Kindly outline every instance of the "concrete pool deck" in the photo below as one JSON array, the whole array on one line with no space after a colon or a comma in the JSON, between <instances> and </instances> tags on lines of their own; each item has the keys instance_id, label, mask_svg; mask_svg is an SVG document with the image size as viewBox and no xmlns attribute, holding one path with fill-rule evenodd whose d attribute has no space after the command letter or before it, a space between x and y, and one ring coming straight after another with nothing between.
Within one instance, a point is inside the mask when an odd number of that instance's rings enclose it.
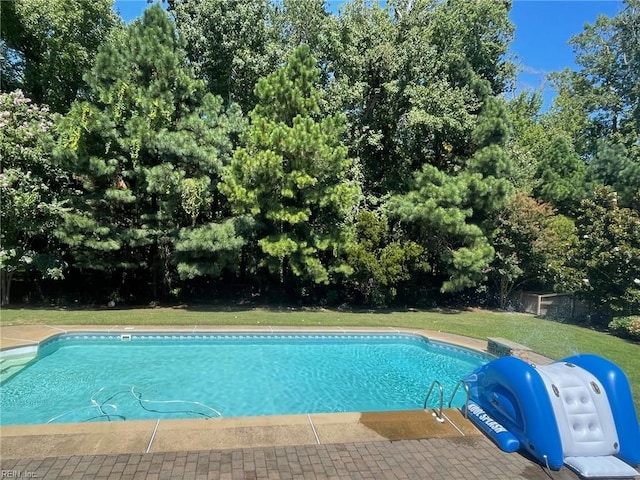
<instances>
[{"instance_id":1,"label":"concrete pool deck","mask_svg":"<svg viewBox=\"0 0 640 480\"><path fill-rule=\"evenodd\" d=\"M455 408L444 411L444 422L438 422L431 411L418 410L395 412L347 413L209 419L140 421L8 426L0 428L0 453L2 474L50 478L251 478L447 478L544 479L549 477L541 467L517 454L504 454ZM393 332L412 333L486 352L487 342L449 334L424 330L364 328L215 327L185 326L64 326L26 325L2 327L0 331L0 349L4 350L35 345L56 334L68 332L103 331L114 333L150 332L300 332ZM564 468L553 477L560 480L573 480L579 478ZM534 355L531 361L541 364L550 360Z\"/></svg>"}]
</instances>

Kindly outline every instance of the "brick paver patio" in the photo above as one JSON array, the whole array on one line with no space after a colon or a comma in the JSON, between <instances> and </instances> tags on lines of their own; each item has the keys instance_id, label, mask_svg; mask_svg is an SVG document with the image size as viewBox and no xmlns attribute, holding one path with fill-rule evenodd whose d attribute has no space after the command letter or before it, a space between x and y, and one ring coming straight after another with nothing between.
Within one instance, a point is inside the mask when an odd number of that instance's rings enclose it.
<instances>
[{"instance_id":1,"label":"brick paver patio","mask_svg":"<svg viewBox=\"0 0 640 480\"><path fill-rule=\"evenodd\" d=\"M353 479L429 479L436 480L477 479L506 480L549 480L548 475L541 467L518 454L504 454L484 436L449 439L405 440L390 442L376 442L274 447L205 451L87 456L70 456L39 459L1 459L2 478L75 479L128 480L139 479L162 480L191 480L218 479L222 480ZM553 480L577 480L577 476L564 467L560 472L553 472Z\"/></svg>"}]
</instances>

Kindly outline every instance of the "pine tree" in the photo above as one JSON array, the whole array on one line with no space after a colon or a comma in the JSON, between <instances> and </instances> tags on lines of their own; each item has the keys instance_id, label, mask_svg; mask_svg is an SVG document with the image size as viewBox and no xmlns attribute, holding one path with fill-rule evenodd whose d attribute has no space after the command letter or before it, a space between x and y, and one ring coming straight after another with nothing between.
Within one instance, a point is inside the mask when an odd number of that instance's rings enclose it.
<instances>
[{"instance_id":1,"label":"pine tree","mask_svg":"<svg viewBox=\"0 0 640 480\"><path fill-rule=\"evenodd\" d=\"M541 182L534 190L534 195L541 200L553 204L562 214L575 215L579 207L581 200L585 198L587 193L587 167L574 150L569 138L558 132L554 132L541 146L539 150L537 174Z\"/></svg>"},{"instance_id":2,"label":"pine tree","mask_svg":"<svg viewBox=\"0 0 640 480\"><path fill-rule=\"evenodd\" d=\"M155 297L159 292L157 286L170 287L174 272L173 259L175 244L179 236L189 236L188 229L220 219L223 200L217 192L218 174L232 151L230 135L241 127L241 121L233 107L226 115L222 110L222 100L207 93L205 83L195 77L189 66L174 25L158 4L146 10L143 17L129 25L121 37L114 37L102 46L87 79L94 102L76 102L63 123L64 135L59 155L73 172L77 181L78 194L73 200L74 208L67 216L59 236L70 246L75 266L106 271L135 270L151 272Z\"/></svg>"},{"instance_id":3,"label":"pine tree","mask_svg":"<svg viewBox=\"0 0 640 480\"><path fill-rule=\"evenodd\" d=\"M352 162L347 156L347 150L340 141L344 126L344 116L338 115L320 116L320 92L316 86L319 79L319 71L307 45L295 50L286 66L259 81L255 90L259 102L250 115L252 123L245 140L246 146L235 151L231 164L226 168L221 188L237 214L249 214L256 220L254 251L259 263L283 282L293 276L314 283L329 283L336 273L350 271L341 256L350 235L350 217L358 199L359 189L351 176Z\"/></svg>"},{"instance_id":4,"label":"pine tree","mask_svg":"<svg viewBox=\"0 0 640 480\"><path fill-rule=\"evenodd\" d=\"M451 172L426 163L415 176L413 188L406 194L393 196L388 203L389 213L412 229L417 242L425 247L431 258L434 273L443 280L439 289L443 292L453 292L476 286L486 279L486 274L495 252L491 244L493 229L493 217L506 202L512 190L508 179L511 174L512 162L504 147L509 135L506 109L502 101L490 95L487 83L482 81L477 84L478 91L485 96L484 104L476 119L476 124L468 144L474 149L471 157L454 159L461 167Z\"/></svg>"}]
</instances>

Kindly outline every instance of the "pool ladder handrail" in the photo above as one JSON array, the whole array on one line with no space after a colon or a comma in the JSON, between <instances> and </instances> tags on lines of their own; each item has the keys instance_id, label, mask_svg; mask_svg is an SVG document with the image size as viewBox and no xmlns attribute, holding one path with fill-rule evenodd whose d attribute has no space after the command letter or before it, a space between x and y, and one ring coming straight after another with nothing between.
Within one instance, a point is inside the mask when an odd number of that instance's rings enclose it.
<instances>
[{"instance_id":1,"label":"pool ladder handrail","mask_svg":"<svg viewBox=\"0 0 640 480\"><path fill-rule=\"evenodd\" d=\"M444 400L443 402L444 390L442 385L438 380L434 380L432 383L424 401L423 409L426 410L428 401L433 390L437 386L439 390L439 405L437 409L434 409L434 413L438 422L444 422L443 413L443 408ZM462 385L465 391L465 403L463 409L464 417L468 420L468 406L470 398L470 393L469 386L465 380L461 379L457 383L453 390L448 403L448 408L452 408L452 404L459 387Z\"/></svg>"},{"instance_id":2,"label":"pool ladder handrail","mask_svg":"<svg viewBox=\"0 0 640 480\"><path fill-rule=\"evenodd\" d=\"M448 403L448 408L451 408L454 398L460 385L462 385L466 393L464 408L464 415L465 419L468 419L468 406L470 398L470 393L469 386L465 380L461 378L457 383L453 391Z\"/></svg>"},{"instance_id":3,"label":"pool ladder handrail","mask_svg":"<svg viewBox=\"0 0 640 480\"><path fill-rule=\"evenodd\" d=\"M443 388L441 384L438 380L434 380L431 385L425 398L423 408L425 411L427 408L427 403L430 396L435 386L438 386L439 392L439 406L437 410L434 409L434 414L438 422L445 422L442 414L443 408Z\"/></svg>"}]
</instances>

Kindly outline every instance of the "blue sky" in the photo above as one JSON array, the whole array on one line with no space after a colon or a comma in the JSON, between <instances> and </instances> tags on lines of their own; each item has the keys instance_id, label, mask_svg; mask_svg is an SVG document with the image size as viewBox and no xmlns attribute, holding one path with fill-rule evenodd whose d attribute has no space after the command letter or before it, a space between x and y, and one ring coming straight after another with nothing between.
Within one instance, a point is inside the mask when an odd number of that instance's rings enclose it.
<instances>
[{"instance_id":1,"label":"blue sky","mask_svg":"<svg viewBox=\"0 0 640 480\"><path fill-rule=\"evenodd\" d=\"M571 37L582 32L585 23L594 23L599 14L613 16L623 8L623 2L615 0L514 0L510 17L515 26L515 39L511 46L511 52L516 56L515 60L521 70L517 84L517 90L545 87L545 107L548 107L554 94L551 88L545 84L545 75L554 71L561 71L566 67L575 68L573 48L567 43Z\"/></svg>"},{"instance_id":2,"label":"blue sky","mask_svg":"<svg viewBox=\"0 0 640 480\"><path fill-rule=\"evenodd\" d=\"M568 43L571 37L581 32L586 23L593 23L599 14L614 16L623 6L622 0L513 0L513 6L510 17L516 28L514 41L511 46L511 52L520 68L516 90L544 88L545 98L545 109L549 106L554 95L553 90L545 83L545 75L554 71L561 71L566 67L575 68L573 49ZM125 20L130 20L140 15L147 5L146 0L115 0L116 8ZM343 0L326 0L333 11Z\"/></svg>"}]
</instances>

